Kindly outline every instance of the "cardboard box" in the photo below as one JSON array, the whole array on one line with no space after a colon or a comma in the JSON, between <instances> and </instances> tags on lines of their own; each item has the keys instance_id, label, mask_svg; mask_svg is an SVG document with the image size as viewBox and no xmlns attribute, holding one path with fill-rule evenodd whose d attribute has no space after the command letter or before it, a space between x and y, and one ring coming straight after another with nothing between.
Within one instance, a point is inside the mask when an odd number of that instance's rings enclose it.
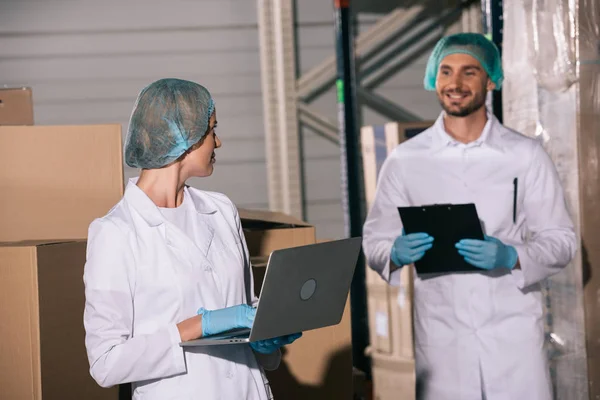
<instances>
[{"instance_id":1,"label":"cardboard box","mask_svg":"<svg viewBox=\"0 0 600 400\"><path fill-rule=\"evenodd\" d=\"M84 287L82 279L85 260L86 242L71 239L85 239L90 221L107 213L123 196L123 181L121 125L116 124L84 126L0 126L0 221L0 317L0 387L0 399L117 399L119 388L102 389L91 379L84 341L85 334L83 325Z\"/></svg>"},{"instance_id":2,"label":"cardboard box","mask_svg":"<svg viewBox=\"0 0 600 400\"><path fill-rule=\"evenodd\" d=\"M381 126L366 126L361 128L361 141L364 173L366 201L368 206L372 204L375 194L378 175L382 165L388 154L394 150L398 145L407 139L415 136L433 125L434 121L417 122L407 123L391 122Z\"/></svg>"},{"instance_id":3,"label":"cardboard box","mask_svg":"<svg viewBox=\"0 0 600 400\"><path fill-rule=\"evenodd\" d=\"M372 359L372 373L374 389L374 400L412 400L416 399L416 380L414 360L376 355Z\"/></svg>"},{"instance_id":4,"label":"cardboard box","mask_svg":"<svg viewBox=\"0 0 600 400\"><path fill-rule=\"evenodd\" d=\"M32 90L26 87L21 88L10 88L0 89L0 125L34 125L34 120L33 109Z\"/></svg>"},{"instance_id":5,"label":"cardboard box","mask_svg":"<svg viewBox=\"0 0 600 400\"><path fill-rule=\"evenodd\" d=\"M303 337L291 345L282 349L283 358L280 367L275 371L268 371L267 375L276 399L299 400L309 399L314 400L353 399L353 376L350 301L348 299L341 322L337 325L321 329L304 332ZM244 210L239 210L245 236L248 243L252 263L256 294L259 295L269 254L273 250L315 243L315 228L307 223L281 213Z\"/></svg>"},{"instance_id":6,"label":"cardboard box","mask_svg":"<svg viewBox=\"0 0 600 400\"><path fill-rule=\"evenodd\" d=\"M119 124L106 125L66 126L0 126L0 222L0 242L31 240L55 240L86 239L89 225L93 219L106 214L123 196L123 171L121 129Z\"/></svg>"},{"instance_id":7,"label":"cardboard box","mask_svg":"<svg viewBox=\"0 0 600 400\"><path fill-rule=\"evenodd\" d=\"M371 345L367 350L372 356L382 355L404 359L412 359L414 355L412 314L413 294L413 268L404 268L401 272L401 288L392 288L375 272L367 266L367 284L370 334ZM366 126L361 129L361 139L365 186L365 194L368 208L372 205L375 195L378 175L382 165L389 153L405 140L416 135L433 125L435 121L422 121L424 122L404 123L393 122L380 126Z\"/></svg>"},{"instance_id":8,"label":"cardboard box","mask_svg":"<svg viewBox=\"0 0 600 400\"><path fill-rule=\"evenodd\" d=\"M403 359L414 359L414 349L412 315L412 282L408 282L400 288L380 285L368 287L368 297L369 321L371 344L367 350L369 355L383 355ZM411 275L403 272L403 278Z\"/></svg>"},{"instance_id":9,"label":"cardboard box","mask_svg":"<svg viewBox=\"0 0 600 400\"><path fill-rule=\"evenodd\" d=\"M86 247L85 242L54 243L46 242L24 242L0 245L0 361L0 400L38 400L42 399L87 400L118 399L118 388L101 389L89 375L89 366L84 341L85 334L82 319L84 303L84 287L82 279Z\"/></svg>"},{"instance_id":10,"label":"cardboard box","mask_svg":"<svg viewBox=\"0 0 600 400\"><path fill-rule=\"evenodd\" d=\"M239 209L240 218L251 257L268 256L274 250L298 246L315 243L316 239L315 227L303 221L291 216L278 212L243 209Z\"/></svg>"},{"instance_id":11,"label":"cardboard box","mask_svg":"<svg viewBox=\"0 0 600 400\"><path fill-rule=\"evenodd\" d=\"M265 270L269 255L274 250L312 244L316 242L316 236L315 227L294 217L279 212L256 210L242 209L238 209L245 237L251 258L253 269L255 292L258 296L264 278Z\"/></svg>"}]
</instances>

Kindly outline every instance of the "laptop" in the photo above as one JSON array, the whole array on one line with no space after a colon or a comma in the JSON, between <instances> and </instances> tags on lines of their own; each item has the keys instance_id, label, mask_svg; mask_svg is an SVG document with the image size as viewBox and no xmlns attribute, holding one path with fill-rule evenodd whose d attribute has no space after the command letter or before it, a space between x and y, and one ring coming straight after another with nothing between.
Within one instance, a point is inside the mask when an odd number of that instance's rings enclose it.
<instances>
[{"instance_id":1,"label":"laptop","mask_svg":"<svg viewBox=\"0 0 600 400\"><path fill-rule=\"evenodd\" d=\"M362 243L362 237L350 238L278 250L270 254L252 329L237 330L180 343L182 347L236 344L252 342L321 328L338 324L342 318Z\"/></svg>"},{"instance_id":2,"label":"laptop","mask_svg":"<svg viewBox=\"0 0 600 400\"><path fill-rule=\"evenodd\" d=\"M414 263L417 274L438 274L464 272L482 272L482 270L467 263L455 247L456 243L463 239L473 239L484 240L484 235L475 204L469 203L465 204L442 204L407 207L399 207L398 211L406 234L423 232L428 234L434 238L433 247L425 253L422 259Z\"/></svg>"}]
</instances>

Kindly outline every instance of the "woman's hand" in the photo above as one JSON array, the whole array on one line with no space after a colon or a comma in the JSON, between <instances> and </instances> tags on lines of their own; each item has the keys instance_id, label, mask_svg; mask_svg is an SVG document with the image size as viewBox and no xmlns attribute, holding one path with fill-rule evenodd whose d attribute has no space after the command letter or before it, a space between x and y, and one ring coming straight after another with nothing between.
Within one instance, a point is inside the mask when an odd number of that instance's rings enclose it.
<instances>
[{"instance_id":1,"label":"woman's hand","mask_svg":"<svg viewBox=\"0 0 600 400\"><path fill-rule=\"evenodd\" d=\"M197 316L184 320L177 325L182 341L187 341L236 329L251 328L255 317L256 309L245 304L234 306L216 310L208 310L200 308Z\"/></svg>"},{"instance_id":2,"label":"woman's hand","mask_svg":"<svg viewBox=\"0 0 600 400\"><path fill-rule=\"evenodd\" d=\"M198 315L191 318L185 320L177 324L177 326L182 342L193 340L201 337L202 333L202 315Z\"/></svg>"},{"instance_id":3,"label":"woman's hand","mask_svg":"<svg viewBox=\"0 0 600 400\"><path fill-rule=\"evenodd\" d=\"M198 310L198 314L202 315L202 327L201 329L203 337L221 333L236 329L251 328L256 314L256 309L246 304L243 304L216 310L207 310L202 308Z\"/></svg>"},{"instance_id":4,"label":"woman's hand","mask_svg":"<svg viewBox=\"0 0 600 400\"><path fill-rule=\"evenodd\" d=\"M250 345L252 349L259 353L266 354L270 354L274 352L283 346L288 345L292 343L296 340L302 336L302 333L293 334L284 336L271 339L262 340L255 342L251 342Z\"/></svg>"}]
</instances>

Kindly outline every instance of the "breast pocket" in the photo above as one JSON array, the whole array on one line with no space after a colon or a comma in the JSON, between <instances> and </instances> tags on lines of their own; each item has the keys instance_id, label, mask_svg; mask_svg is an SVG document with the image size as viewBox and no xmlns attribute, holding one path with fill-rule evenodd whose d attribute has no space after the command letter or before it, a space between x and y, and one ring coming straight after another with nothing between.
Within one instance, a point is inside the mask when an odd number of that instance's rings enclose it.
<instances>
[{"instance_id":1,"label":"breast pocket","mask_svg":"<svg viewBox=\"0 0 600 400\"><path fill-rule=\"evenodd\" d=\"M237 263L243 262L244 258L242 241L235 237L228 237L226 238L215 236L211 250L212 255L218 255L221 259L226 260L236 260Z\"/></svg>"},{"instance_id":2,"label":"breast pocket","mask_svg":"<svg viewBox=\"0 0 600 400\"><path fill-rule=\"evenodd\" d=\"M513 285L506 284L495 291L494 298L496 329L492 330L497 339L505 342L516 343L520 343L535 340L541 341L543 336L543 315L542 294L539 289L533 288L525 292L520 290Z\"/></svg>"},{"instance_id":3,"label":"breast pocket","mask_svg":"<svg viewBox=\"0 0 600 400\"><path fill-rule=\"evenodd\" d=\"M134 390L133 399L146 400L184 400L191 399L192 395L186 396L181 392L185 392L184 375L174 377L150 380L138 382L133 384Z\"/></svg>"},{"instance_id":4,"label":"breast pocket","mask_svg":"<svg viewBox=\"0 0 600 400\"><path fill-rule=\"evenodd\" d=\"M515 194L514 185L512 184L506 184L483 187L477 191L475 201L479 217L482 223L486 235L493 236L500 231L513 224L513 211L515 208ZM517 210L519 209L520 203L517 198Z\"/></svg>"}]
</instances>

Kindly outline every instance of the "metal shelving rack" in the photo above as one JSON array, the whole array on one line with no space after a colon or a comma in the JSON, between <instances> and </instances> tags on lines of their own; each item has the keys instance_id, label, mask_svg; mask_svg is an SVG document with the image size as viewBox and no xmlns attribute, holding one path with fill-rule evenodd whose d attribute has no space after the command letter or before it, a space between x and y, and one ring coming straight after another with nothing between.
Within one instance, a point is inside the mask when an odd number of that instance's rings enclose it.
<instances>
[{"instance_id":1,"label":"metal shelving rack","mask_svg":"<svg viewBox=\"0 0 600 400\"><path fill-rule=\"evenodd\" d=\"M294 0L258 0L259 32L269 194L270 208L304 218L304 189L302 169L302 143L299 126L303 124L328 141L339 144L341 153L342 189L346 236L361 236L364 217L358 119L360 107L367 107L391 120L407 122L421 120L418 116L375 92L376 88L407 65L407 60L432 47L437 39L423 43L424 34L457 19L462 22L462 31L475 30L475 14L479 14L479 2L470 0L449 0L440 8L440 1L406 1L378 20L368 31L355 35L353 14L350 0L333 0L333 8L335 25L336 53L302 75L297 74L297 52L295 36ZM369 342L364 264L361 260L351 290L353 353L355 366L370 376L369 360L364 351ZM321 114L309 103L335 85L337 87L338 111L337 124ZM495 40L501 40L501 31L496 31L500 25L496 23L490 25ZM484 13L489 8L497 13L497 8L483 5ZM398 54L407 54L398 61Z\"/></svg>"}]
</instances>

